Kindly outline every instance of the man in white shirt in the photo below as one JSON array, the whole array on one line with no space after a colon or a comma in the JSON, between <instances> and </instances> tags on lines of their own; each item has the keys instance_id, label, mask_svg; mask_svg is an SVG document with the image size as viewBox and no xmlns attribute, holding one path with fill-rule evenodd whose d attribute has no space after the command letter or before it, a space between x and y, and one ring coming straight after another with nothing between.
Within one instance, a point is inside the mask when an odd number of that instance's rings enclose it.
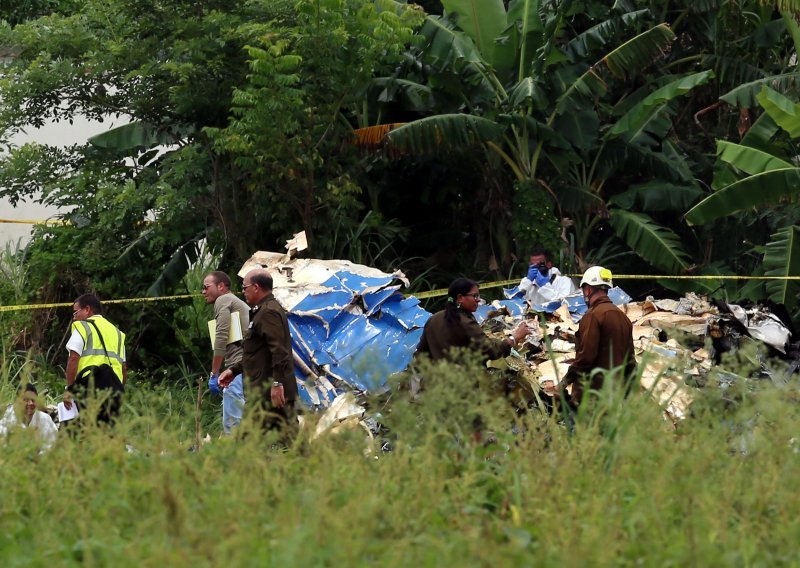
<instances>
[{"instance_id":1,"label":"man in white shirt","mask_svg":"<svg viewBox=\"0 0 800 568\"><path fill-rule=\"evenodd\" d=\"M50 416L38 409L38 393L36 387L29 383L21 391L17 402L8 406L5 413L0 420L0 437L6 437L13 429L34 430L41 445L40 454L52 447L57 437L57 428Z\"/></svg>"},{"instance_id":2,"label":"man in white shirt","mask_svg":"<svg viewBox=\"0 0 800 568\"><path fill-rule=\"evenodd\" d=\"M548 256L547 252L541 247L534 247L529 260L529 269L527 274L520 282L519 289L525 293L525 299L531 305L544 304L561 299L578 291L571 278L561 275L559 268L554 267Z\"/></svg>"},{"instance_id":3,"label":"man in white shirt","mask_svg":"<svg viewBox=\"0 0 800 568\"><path fill-rule=\"evenodd\" d=\"M121 408L122 395L127 376L127 368L125 348L125 334L102 315L102 304L98 298L91 294L83 294L74 301L73 308L73 321L71 325L71 335L66 345L69 356L66 368L66 379L68 390L77 393L78 402L83 405L88 397L97 394L103 401L98 411L97 422L112 423L117 417ZM90 383L95 389L90 393Z\"/></svg>"}]
</instances>

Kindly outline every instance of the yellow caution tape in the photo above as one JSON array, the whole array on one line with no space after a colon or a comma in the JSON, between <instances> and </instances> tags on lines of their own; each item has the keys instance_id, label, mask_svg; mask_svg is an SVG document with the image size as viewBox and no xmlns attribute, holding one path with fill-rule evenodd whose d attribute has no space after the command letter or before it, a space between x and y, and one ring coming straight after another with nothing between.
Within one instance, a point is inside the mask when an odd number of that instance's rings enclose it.
<instances>
[{"instance_id":1,"label":"yellow caution tape","mask_svg":"<svg viewBox=\"0 0 800 568\"><path fill-rule=\"evenodd\" d=\"M202 294L186 294L182 295L178 295L154 297L131 298L112 300L103 300L102 304L116 304L159 301L191 298L200 297ZM0 306L0 313L4 312L54 308L67 307L71 308L75 302L68 303L50 303L6 306Z\"/></svg>"},{"instance_id":2,"label":"yellow caution tape","mask_svg":"<svg viewBox=\"0 0 800 568\"><path fill-rule=\"evenodd\" d=\"M36 225L40 224L47 225L65 225L68 221L63 220L59 219L37 220L31 220L9 219L0 219L0 223L21 224L29 224Z\"/></svg>"},{"instance_id":3,"label":"yellow caution tape","mask_svg":"<svg viewBox=\"0 0 800 568\"><path fill-rule=\"evenodd\" d=\"M631 279L654 280L662 279L681 280L777 280L800 281L800 276L746 276L724 275L717 276L701 275L694 276L688 275L614 275L613 279ZM103 304L118 304L144 302L150 302L196 298L202 294L184 294L180 295L153 297L131 298L112 300L103 300ZM65 307L72 307L73 303L58 303L0 306L0 313L4 312ZM447 289L442 288L422 292L405 294L408 297L412 296L420 299L424 299L446 295ZM479 287L483 289L515 285L519 283L519 279L479 283ZM567 274L565 276L578 278L583 275Z\"/></svg>"},{"instance_id":4,"label":"yellow caution tape","mask_svg":"<svg viewBox=\"0 0 800 568\"><path fill-rule=\"evenodd\" d=\"M708 275L631 275L621 274L612 276L616 280L631 280L635 279L648 280L668 279L673 280L778 280L800 281L800 276L747 276L725 275L714 276ZM484 289L505 286L517 285L521 279L515 279L485 283L478 283L480 289ZM407 295L413 296L419 299L424 299L446 295L448 289L435 289L433 290ZM576 278L581 278L583 274L565 274L564 276Z\"/></svg>"}]
</instances>

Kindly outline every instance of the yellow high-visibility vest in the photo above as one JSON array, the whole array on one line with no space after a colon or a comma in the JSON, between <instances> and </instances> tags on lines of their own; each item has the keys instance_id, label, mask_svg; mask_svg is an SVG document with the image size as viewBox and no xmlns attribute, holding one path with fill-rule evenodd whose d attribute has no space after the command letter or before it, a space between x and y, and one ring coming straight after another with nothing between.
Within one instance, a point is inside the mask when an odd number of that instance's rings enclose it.
<instances>
[{"instance_id":1,"label":"yellow high-visibility vest","mask_svg":"<svg viewBox=\"0 0 800 568\"><path fill-rule=\"evenodd\" d=\"M77 370L78 376L84 368L94 365L98 366L105 363L110 365L123 384L124 380L122 366L125 359L125 334L103 317L99 315L93 315L86 321L75 321L72 325L84 340L84 347L80 357ZM102 342L97 336L98 330L102 336ZM96 329L89 321L93 322L98 327ZM105 351L102 344L105 343Z\"/></svg>"}]
</instances>

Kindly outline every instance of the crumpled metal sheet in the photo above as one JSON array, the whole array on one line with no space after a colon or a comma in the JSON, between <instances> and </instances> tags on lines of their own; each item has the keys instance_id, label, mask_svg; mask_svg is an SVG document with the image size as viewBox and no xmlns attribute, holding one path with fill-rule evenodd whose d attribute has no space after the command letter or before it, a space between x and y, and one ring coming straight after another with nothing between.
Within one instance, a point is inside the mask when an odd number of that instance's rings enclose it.
<instances>
[{"instance_id":1,"label":"crumpled metal sheet","mask_svg":"<svg viewBox=\"0 0 800 568\"><path fill-rule=\"evenodd\" d=\"M759 306L746 309L734 304L726 304L731 312L746 329L750 336L767 344L784 354L792 336L791 332L778 317Z\"/></svg>"},{"instance_id":2,"label":"crumpled metal sheet","mask_svg":"<svg viewBox=\"0 0 800 568\"><path fill-rule=\"evenodd\" d=\"M245 263L239 273L242 277L255 268L266 268L273 277L275 297L287 311L300 398L307 407L319 409L328 407L338 396L348 391L364 391L379 392L385 388L388 377L408 367L430 313L423 309L416 298L405 298L399 290L409 283L402 272L385 273L377 269L343 260L294 259L285 254L258 251Z\"/></svg>"},{"instance_id":3,"label":"crumpled metal sheet","mask_svg":"<svg viewBox=\"0 0 800 568\"><path fill-rule=\"evenodd\" d=\"M536 304L530 307L536 312L549 313L553 313L566 304L569 313L572 314L573 321L577 322L588 309L582 294L580 291L566 297L543 304ZM524 297L524 292L518 286L508 289L503 289L503 293L506 299L500 302L512 304L519 307L522 313L526 312L527 307ZM625 291L618 287L614 287L608 290L608 295L614 304L618 306L628 304L632 299Z\"/></svg>"}]
</instances>

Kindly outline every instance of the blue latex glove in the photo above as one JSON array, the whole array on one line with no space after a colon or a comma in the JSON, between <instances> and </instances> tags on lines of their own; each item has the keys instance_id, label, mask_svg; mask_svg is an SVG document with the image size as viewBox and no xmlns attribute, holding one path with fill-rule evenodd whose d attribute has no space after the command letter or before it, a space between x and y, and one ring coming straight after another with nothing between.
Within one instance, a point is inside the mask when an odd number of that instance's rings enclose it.
<instances>
[{"instance_id":1,"label":"blue latex glove","mask_svg":"<svg viewBox=\"0 0 800 568\"><path fill-rule=\"evenodd\" d=\"M538 269L536 265L531 265L527 274L527 279L534 283L539 276L539 272Z\"/></svg>"},{"instance_id":2,"label":"blue latex glove","mask_svg":"<svg viewBox=\"0 0 800 568\"><path fill-rule=\"evenodd\" d=\"M550 282L549 274L541 274L537 268L537 273L534 280L533 280L537 285L537 286L541 287L545 285Z\"/></svg>"},{"instance_id":3,"label":"blue latex glove","mask_svg":"<svg viewBox=\"0 0 800 568\"><path fill-rule=\"evenodd\" d=\"M221 395L222 393L219 387L218 382L218 375L212 373L209 378L208 383L208 387L212 395Z\"/></svg>"}]
</instances>

